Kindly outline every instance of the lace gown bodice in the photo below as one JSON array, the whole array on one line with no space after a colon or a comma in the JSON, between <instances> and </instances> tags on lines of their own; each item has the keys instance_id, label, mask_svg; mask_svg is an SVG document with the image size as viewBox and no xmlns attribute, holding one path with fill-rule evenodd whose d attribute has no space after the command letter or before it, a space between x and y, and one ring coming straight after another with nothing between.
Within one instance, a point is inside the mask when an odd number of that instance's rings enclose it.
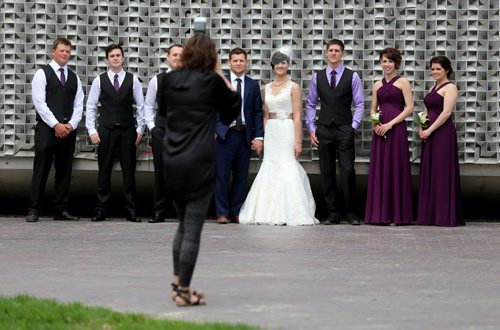
<instances>
[{"instance_id":1,"label":"lace gown bodice","mask_svg":"<svg viewBox=\"0 0 500 330\"><path fill-rule=\"evenodd\" d=\"M265 90L265 103L270 113L276 113L279 120L280 114L282 114L287 118L292 112L292 108L291 89L293 85L293 81L288 81L279 92L275 96L272 92L272 83L266 85Z\"/></svg>"}]
</instances>

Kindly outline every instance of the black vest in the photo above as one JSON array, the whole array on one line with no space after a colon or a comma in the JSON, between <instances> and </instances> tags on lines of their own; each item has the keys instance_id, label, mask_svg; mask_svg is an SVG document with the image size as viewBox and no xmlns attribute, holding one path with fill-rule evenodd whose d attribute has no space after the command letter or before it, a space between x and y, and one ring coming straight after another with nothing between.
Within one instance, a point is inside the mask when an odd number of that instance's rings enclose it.
<instances>
[{"instance_id":1,"label":"black vest","mask_svg":"<svg viewBox=\"0 0 500 330\"><path fill-rule=\"evenodd\" d=\"M155 120L155 126L162 127L160 128L165 128L166 124L166 109L164 109L161 99L161 92L163 88L163 83L167 73L166 71L157 75L157 92L156 96L157 106L157 110Z\"/></svg>"},{"instance_id":2,"label":"black vest","mask_svg":"<svg viewBox=\"0 0 500 330\"><path fill-rule=\"evenodd\" d=\"M125 127L135 126L134 112L133 83L133 75L127 72L124 80L118 91L115 90L106 72L99 76L101 90L99 100L101 105L99 111L99 125L109 129L117 125Z\"/></svg>"},{"instance_id":3,"label":"black vest","mask_svg":"<svg viewBox=\"0 0 500 330\"><path fill-rule=\"evenodd\" d=\"M78 86L76 74L68 69L68 76L64 87L61 83L59 78L50 65L46 65L42 67L45 74L47 83L45 91L46 95L46 102L48 107L60 123L68 123L73 113L74 102ZM36 117L36 121L43 121L37 112Z\"/></svg>"},{"instance_id":4,"label":"black vest","mask_svg":"<svg viewBox=\"0 0 500 330\"><path fill-rule=\"evenodd\" d=\"M332 123L338 126L352 123L352 102L353 98L352 93L352 83L353 71L345 68L341 78L334 89L332 90L326 75L326 68L317 73L317 87L320 100L321 106L317 123L328 127Z\"/></svg>"}]
</instances>

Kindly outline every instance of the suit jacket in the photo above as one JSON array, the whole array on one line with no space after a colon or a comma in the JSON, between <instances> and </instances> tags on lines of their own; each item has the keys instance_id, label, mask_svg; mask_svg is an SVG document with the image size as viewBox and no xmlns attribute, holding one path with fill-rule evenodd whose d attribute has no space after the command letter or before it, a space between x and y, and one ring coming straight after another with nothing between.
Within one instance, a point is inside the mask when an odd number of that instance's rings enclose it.
<instances>
[{"instance_id":1,"label":"suit jacket","mask_svg":"<svg viewBox=\"0 0 500 330\"><path fill-rule=\"evenodd\" d=\"M254 80L245 75L244 86L244 95L243 99L244 105L244 113L246 129L247 146L250 147L251 141L256 137L264 137L263 118L263 111L261 94L259 84ZM229 129L229 125L222 123L218 117L216 124L216 132L218 137L224 140ZM230 75L226 76L230 81Z\"/></svg>"}]
</instances>

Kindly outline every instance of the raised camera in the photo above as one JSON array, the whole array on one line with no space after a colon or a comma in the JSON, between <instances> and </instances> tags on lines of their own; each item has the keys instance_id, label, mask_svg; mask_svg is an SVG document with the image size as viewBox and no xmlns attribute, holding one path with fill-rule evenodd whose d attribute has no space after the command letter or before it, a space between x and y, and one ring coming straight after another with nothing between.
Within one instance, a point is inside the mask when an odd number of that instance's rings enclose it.
<instances>
[{"instance_id":1,"label":"raised camera","mask_svg":"<svg viewBox=\"0 0 500 330\"><path fill-rule=\"evenodd\" d=\"M198 17L194 19L194 32L197 33L205 33L206 31L206 27L207 21L205 17Z\"/></svg>"}]
</instances>

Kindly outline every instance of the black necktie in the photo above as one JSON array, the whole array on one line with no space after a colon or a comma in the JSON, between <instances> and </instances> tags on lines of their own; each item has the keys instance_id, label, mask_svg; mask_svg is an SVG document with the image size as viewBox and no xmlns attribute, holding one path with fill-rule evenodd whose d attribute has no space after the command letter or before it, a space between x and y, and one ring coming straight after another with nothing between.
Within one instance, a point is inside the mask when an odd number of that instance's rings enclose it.
<instances>
[{"instance_id":1,"label":"black necktie","mask_svg":"<svg viewBox=\"0 0 500 330\"><path fill-rule=\"evenodd\" d=\"M242 82L240 78L236 78L237 86L236 90L237 90L241 97L242 85L241 87L241 82ZM238 126L243 125L241 114L241 110L240 109L240 113L236 120L236 125ZM242 100L243 102L243 98L242 96Z\"/></svg>"},{"instance_id":2,"label":"black necktie","mask_svg":"<svg viewBox=\"0 0 500 330\"><path fill-rule=\"evenodd\" d=\"M331 73L331 89L333 90L336 86L336 72L334 69Z\"/></svg>"}]
</instances>

